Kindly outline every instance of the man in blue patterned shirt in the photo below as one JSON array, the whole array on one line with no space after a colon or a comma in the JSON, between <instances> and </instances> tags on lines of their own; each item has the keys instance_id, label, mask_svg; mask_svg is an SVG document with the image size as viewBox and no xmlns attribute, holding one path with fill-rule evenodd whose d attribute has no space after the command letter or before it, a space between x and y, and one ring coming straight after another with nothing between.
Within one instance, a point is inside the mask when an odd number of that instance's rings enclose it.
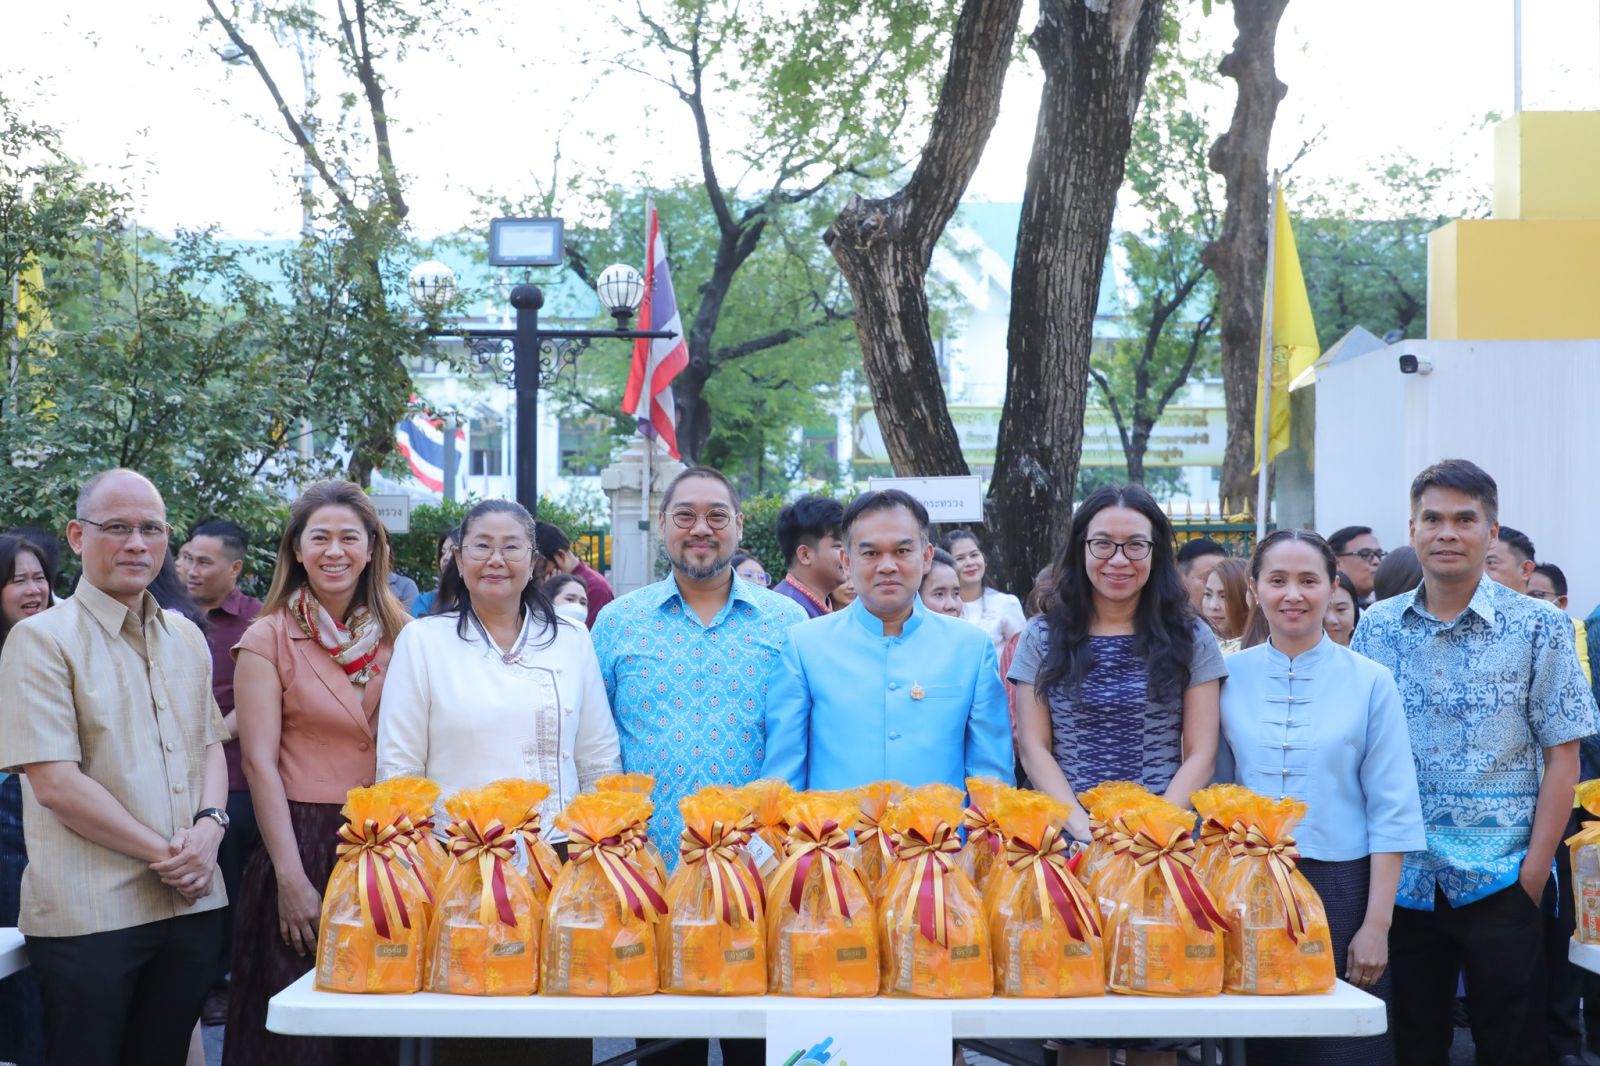
<instances>
[{"instance_id":1,"label":"man in blue patterned shirt","mask_svg":"<svg viewBox=\"0 0 1600 1066\"><path fill-rule=\"evenodd\" d=\"M1596 709L1577 660L1571 625L1556 609L1492 582L1484 573L1485 556L1497 533L1498 489L1491 477L1469 461L1447 459L1424 470L1411 484L1411 542L1424 572L1422 587L1379 603L1363 614L1352 648L1392 670L1405 705L1429 848L1405 856L1391 937L1397 1060L1410 1066L1446 1066L1452 1035L1451 1008L1459 969L1465 968L1474 1041L1480 1062L1541 1064L1546 1061L1546 983L1540 902L1549 884L1553 855L1569 816L1578 772L1578 739L1596 731Z\"/></svg>"},{"instance_id":2,"label":"man in blue patterned shirt","mask_svg":"<svg viewBox=\"0 0 1600 1066\"><path fill-rule=\"evenodd\" d=\"M729 563L742 537L743 522L734 488L718 470L692 466L668 485L658 520L659 533L672 569L666 578L617 599L600 613L592 633L617 725L625 770L656 776L650 834L670 866L675 866L682 823L676 802L709 784L742 785L758 776L764 757L767 678L781 654L788 628L807 617L795 603L737 577Z\"/></svg>"}]
</instances>

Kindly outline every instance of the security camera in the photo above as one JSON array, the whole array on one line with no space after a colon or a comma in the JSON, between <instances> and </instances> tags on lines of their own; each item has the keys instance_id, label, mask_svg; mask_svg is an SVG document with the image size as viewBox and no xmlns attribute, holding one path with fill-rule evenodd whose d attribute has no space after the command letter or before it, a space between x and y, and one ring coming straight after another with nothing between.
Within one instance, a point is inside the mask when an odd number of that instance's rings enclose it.
<instances>
[{"instance_id":1,"label":"security camera","mask_svg":"<svg viewBox=\"0 0 1600 1066\"><path fill-rule=\"evenodd\" d=\"M1404 353L1398 356L1399 371L1403 374L1418 374L1427 375L1433 371L1433 363L1429 360L1419 358L1416 354Z\"/></svg>"}]
</instances>

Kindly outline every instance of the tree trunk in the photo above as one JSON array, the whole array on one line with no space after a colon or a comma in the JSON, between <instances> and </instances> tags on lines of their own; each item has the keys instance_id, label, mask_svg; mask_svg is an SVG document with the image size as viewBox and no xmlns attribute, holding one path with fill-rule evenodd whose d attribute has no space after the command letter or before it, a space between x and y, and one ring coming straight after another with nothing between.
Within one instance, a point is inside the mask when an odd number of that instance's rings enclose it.
<instances>
[{"instance_id":1,"label":"tree trunk","mask_svg":"<svg viewBox=\"0 0 1600 1066\"><path fill-rule=\"evenodd\" d=\"M1039 22L1032 39L1046 76L1022 208L1011 298L1008 387L1000 426L995 474L989 493L989 521L996 530L1002 584L1025 591L1068 531L1082 442L1084 408L1094 318L1115 203L1137 110L1159 33L1163 0L1041 0Z\"/></svg>"},{"instance_id":2,"label":"tree trunk","mask_svg":"<svg viewBox=\"0 0 1600 1066\"><path fill-rule=\"evenodd\" d=\"M712 341L722 310L736 273L757 247L766 224L764 215L748 213L736 223L728 213L719 212L719 243L711 274L699 291L700 300L687 332L688 364L672 384L677 421L676 432L680 452L690 464L698 462L712 430L712 409L704 397L704 388L714 369Z\"/></svg>"},{"instance_id":3,"label":"tree trunk","mask_svg":"<svg viewBox=\"0 0 1600 1066\"><path fill-rule=\"evenodd\" d=\"M1274 45L1276 30L1288 0L1232 0L1237 36L1231 52L1221 61L1219 72L1237 81L1238 95L1231 125L1210 149L1210 169L1224 177L1227 209L1221 236L1206 247L1201 257L1217 276L1221 322L1220 337L1228 431L1221 483L1221 502L1225 508L1254 498L1256 484L1252 469L1269 212L1268 151L1277 107L1287 89L1275 76Z\"/></svg>"},{"instance_id":4,"label":"tree trunk","mask_svg":"<svg viewBox=\"0 0 1600 1066\"><path fill-rule=\"evenodd\" d=\"M966 475L969 470L948 410L929 325L925 281L934 247L960 202L994 126L1022 6L1021 0L965 0L954 31L948 66L926 145L908 184L889 197L869 200L854 196L823 235L851 290L865 371L882 433L895 472L902 476Z\"/></svg>"}]
</instances>

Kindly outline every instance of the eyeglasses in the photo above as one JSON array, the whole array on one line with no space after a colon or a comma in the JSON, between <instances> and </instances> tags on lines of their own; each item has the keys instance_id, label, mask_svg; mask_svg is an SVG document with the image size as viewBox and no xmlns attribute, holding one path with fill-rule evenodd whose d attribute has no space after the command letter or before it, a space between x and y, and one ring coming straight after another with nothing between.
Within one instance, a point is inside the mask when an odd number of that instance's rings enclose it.
<instances>
[{"instance_id":1,"label":"eyeglasses","mask_svg":"<svg viewBox=\"0 0 1600 1066\"><path fill-rule=\"evenodd\" d=\"M686 508L672 511L669 518L678 529L691 530L703 518L710 529L717 531L727 528L734 518L732 512L722 509L714 509L703 513Z\"/></svg>"},{"instance_id":2,"label":"eyeglasses","mask_svg":"<svg viewBox=\"0 0 1600 1066\"><path fill-rule=\"evenodd\" d=\"M1119 549L1128 561L1140 561L1150 556L1153 546L1151 541L1140 539L1134 539L1124 542L1117 542L1107 538L1098 538L1087 541L1087 546L1090 556L1103 561L1113 559Z\"/></svg>"},{"instance_id":3,"label":"eyeglasses","mask_svg":"<svg viewBox=\"0 0 1600 1066\"><path fill-rule=\"evenodd\" d=\"M1357 551L1338 553L1338 557L1342 558L1357 557L1370 564L1381 562L1388 553L1381 549L1365 548Z\"/></svg>"},{"instance_id":4,"label":"eyeglasses","mask_svg":"<svg viewBox=\"0 0 1600 1066\"><path fill-rule=\"evenodd\" d=\"M533 554L531 547L525 544L511 544L498 546L480 542L466 546L460 550L469 559L479 562L489 561L498 553L507 564L520 563Z\"/></svg>"},{"instance_id":5,"label":"eyeglasses","mask_svg":"<svg viewBox=\"0 0 1600 1066\"><path fill-rule=\"evenodd\" d=\"M1553 591L1548 591L1541 589L1536 590L1529 588L1526 594L1533 598L1548 602L1554 602L1561 597Z\"/></svg>"},{"instance_id":6,"label":"eyeglasses","mask_svg":"<svg viewBox=\"0 0 1600 1066\"><path fill-rule=\"evenodd\" d=\"M146 542L155 542L167 540L172 528L165 523L149 522L142 523L136 526L125 522L115 520L103 523L81 517L78 521L97 527L104 535L117 540L127 540L137 531Z\"/></svg>"}]
</instances>

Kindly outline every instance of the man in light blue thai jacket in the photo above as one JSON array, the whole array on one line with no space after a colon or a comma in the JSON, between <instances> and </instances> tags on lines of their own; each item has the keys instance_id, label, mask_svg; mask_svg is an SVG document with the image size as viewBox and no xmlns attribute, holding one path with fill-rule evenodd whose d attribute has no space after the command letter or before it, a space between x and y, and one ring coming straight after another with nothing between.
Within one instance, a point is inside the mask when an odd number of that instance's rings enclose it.
<instances>
[{"instance_id":1,"label":"man in light blue thai jacket","mask_svg":"<svg viewBox=\"0 0 1600 1066\"><path fill-rule=\"evenodd\" d=\"M968 775L987 775L1013 782L1013 759L1009 713L993 647L984 631L968 622L929 612L916 595L932 554L926 509L899 489L864 493L847 508L841 525L858 599L847 609L793 626L768 685L764 776L783 778L798 789L842 789L890 778L914 787L939 781L963 789Z\"/></svg>"}]
</instances>

